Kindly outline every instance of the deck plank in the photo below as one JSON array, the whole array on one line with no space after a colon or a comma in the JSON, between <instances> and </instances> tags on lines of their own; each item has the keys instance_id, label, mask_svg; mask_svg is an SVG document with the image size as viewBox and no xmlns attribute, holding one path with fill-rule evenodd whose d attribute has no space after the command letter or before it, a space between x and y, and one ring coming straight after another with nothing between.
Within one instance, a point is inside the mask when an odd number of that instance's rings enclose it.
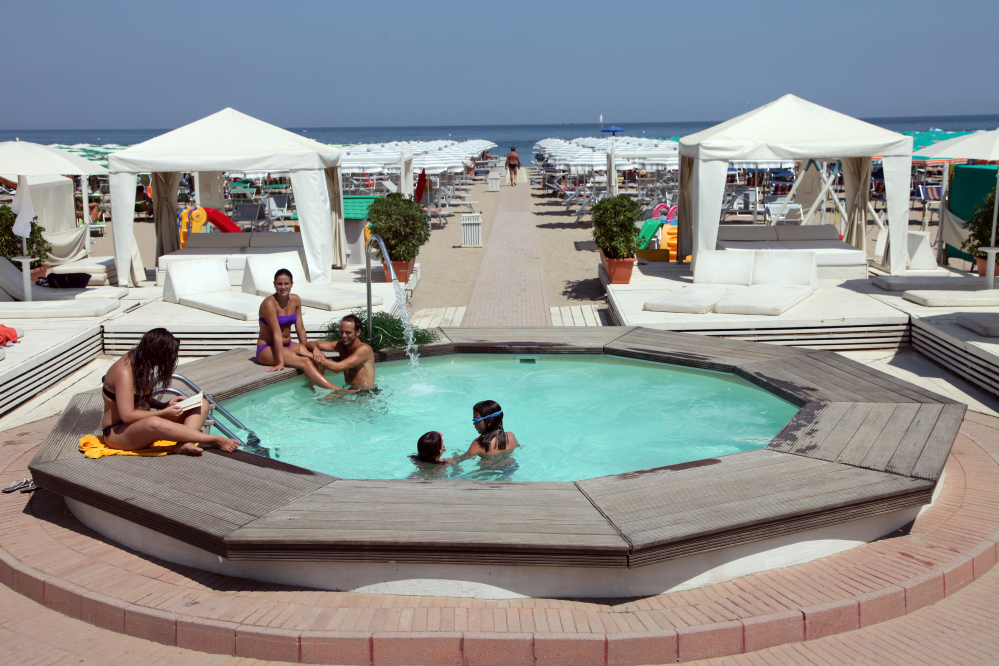
<instances>
[{"instance_id":1,"label":"deck plank","mask_svg":"<svg viewBox=\"0 0 999 666\"><path fill-rule=\"evenodd\" d=\"M605 346L633 329L625 327L559 327L553 326L525 328L479 327L442 327L442 332L459 353L496 353L551 354L565 353L578 354L603 354Z\"/></svg>"}]
</instances>

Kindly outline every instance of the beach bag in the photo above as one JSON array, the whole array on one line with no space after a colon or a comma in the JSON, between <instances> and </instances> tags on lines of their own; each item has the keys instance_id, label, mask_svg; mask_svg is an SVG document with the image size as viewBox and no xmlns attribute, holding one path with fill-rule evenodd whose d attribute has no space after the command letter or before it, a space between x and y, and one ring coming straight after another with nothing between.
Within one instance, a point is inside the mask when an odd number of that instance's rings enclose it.
<instances>
[{"instance_id":1,"label":"beach bag","mask_svg":"<svg viewBox=\"0 0 999 666\"><path fill-rule=\"evenodd\" d=\"M73 273L69 274L51 274L47 276L48 286L52 288L83 288L87 287L91 278L91 274L81 273Z\"/></svg>"}]
</instances>

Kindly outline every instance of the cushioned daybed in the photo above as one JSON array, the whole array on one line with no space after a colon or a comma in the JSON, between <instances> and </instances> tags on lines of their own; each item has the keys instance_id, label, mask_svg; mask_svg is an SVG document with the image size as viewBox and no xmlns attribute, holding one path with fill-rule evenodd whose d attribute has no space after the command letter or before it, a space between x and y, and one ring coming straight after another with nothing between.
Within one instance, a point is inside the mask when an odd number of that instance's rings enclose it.
<instances>
[{"instance_id":1,"label":"cushioned daybed","mask_svg":"<svg viewBox=\"0 0 999 666\"><path fill-rule=\"evenodd\" d=\"M734 224L730 225L719 225L716 250L748 250L797 251L814 252L819 277L840 278L868 278L867 258L864 252L840 240L837 228L833 225L761 225Z\"/></svg>"},{"instance_id":2,"label":"cushioned daybed","mask_svg":"<svg viewBox=\"0 0 999 666\"><path fill-rule=\"evenodd\" d=\"M256 233L205 233L191 234L185 248L160 257L157 261L157 286L165 286L167 268L171 262L198 259L222 259L225 263L230 286L241 286L247 257L256 254L268 254L292 251L297 251L304 262L304 247L301 233L293 232L258 232Z\"/></svg>"}]
</instances>

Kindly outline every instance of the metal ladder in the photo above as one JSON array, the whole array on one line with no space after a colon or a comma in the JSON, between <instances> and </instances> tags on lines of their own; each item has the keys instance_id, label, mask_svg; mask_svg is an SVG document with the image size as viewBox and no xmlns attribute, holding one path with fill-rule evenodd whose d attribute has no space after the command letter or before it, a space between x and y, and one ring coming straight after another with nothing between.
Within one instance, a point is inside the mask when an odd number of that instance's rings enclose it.
<instances>
[{"instance_id":1,"label":"metal ladder","mask_svg":"<svg viewBox=\"0 0 999 666\"><path fill-rule=\"evenodd\" d=\"M213 425L221 431L228 437L237 441L246 450L252 453L269 457L269 450L261 445L259 437L251 430L244 425L210 395L206 393L205 398L209 403L212 411L220 414L225 417L237 428L247 432L246 442L240 438L229 428L212 415L211 419L206 419L206 425ZM185 384L196 393L202 393L201 389L191 380L180 374L173 374L172 378ZM157 389L153 394L170 393L186 398L190 396L178 389L171 387Z\"/></svg>"}]
</instances>

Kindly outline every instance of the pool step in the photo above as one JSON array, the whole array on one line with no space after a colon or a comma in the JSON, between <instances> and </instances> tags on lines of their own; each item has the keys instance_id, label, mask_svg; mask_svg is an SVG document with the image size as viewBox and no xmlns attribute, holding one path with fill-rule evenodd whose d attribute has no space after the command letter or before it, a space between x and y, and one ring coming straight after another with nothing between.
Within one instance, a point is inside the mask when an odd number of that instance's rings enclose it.
<instances>
[{"instance_id":1,"label":"pool step","mask_svg":"<svg viewBox=\"0 0 999 666\"><path fill-rule=\"evenodd\" d=\"M411 320L414 326L422 328L431 328L443 326L460 326L464 317L467 307L441 307L439 308L428 308L419 310L411 315Z\"/></svg>"},{"instance_id":2,"label":"pool step","mask_svg":"<svg viewBox=\"0 0 999 666\"><path fill-rule=\"evenodd\" d=\"M594 305L581 305L583 306L550 307L552 326L601 326L612 325L606 310L601 311Z\"/></svg>"}]
</instances>

